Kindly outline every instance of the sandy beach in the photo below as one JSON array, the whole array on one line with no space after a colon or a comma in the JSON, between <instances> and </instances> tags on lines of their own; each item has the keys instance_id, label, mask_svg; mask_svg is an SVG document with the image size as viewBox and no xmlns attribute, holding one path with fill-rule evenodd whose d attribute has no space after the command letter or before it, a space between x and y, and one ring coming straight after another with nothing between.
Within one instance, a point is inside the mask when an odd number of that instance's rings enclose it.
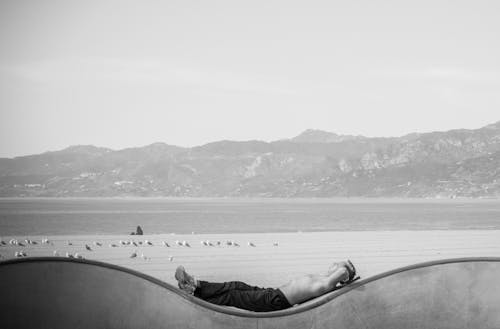
<instances>
[{"instance_id":1,"label":"sandy beach","mask_svg":"<svg viewBox=\"0 0 500 329\"><path fill-rule=\"evenodd\" d=\"M469 230L467 231L389 231L266 233L244 234L191 234L185 235L169 234L134 236L127 235L67 236L3 236L0 248L1 260L14 258L16 252L24 251L27 257L54 256L54 252L61 257L66 257L66 253L73 255L78 254L87 259L102 261L122 266L145 273L171 284L176 284L173 274L177 265L184 265L187 270L203 280L216 281L239 280L261 286L277 286L294 277L310 273L325 272L332 261L349 258L357 265L360 275L365 278L385 271L420 262L448 258L490 256L500 256L500 230ZM14 245L9 242L15 238L21 245ZM92 249L87 251L86 244ZM41 241L48 238L48 243ZM136 257L130 258L136 252Z\"/></svg>"}]
</instances>

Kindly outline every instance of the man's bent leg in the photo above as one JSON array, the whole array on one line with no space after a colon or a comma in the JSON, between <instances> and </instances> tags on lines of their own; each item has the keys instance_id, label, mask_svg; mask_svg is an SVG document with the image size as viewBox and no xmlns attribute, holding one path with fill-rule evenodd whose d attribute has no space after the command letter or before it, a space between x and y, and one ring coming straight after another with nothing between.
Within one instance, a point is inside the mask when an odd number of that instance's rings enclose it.
<instances>
[{"instance_id":1,"label":"man's bent leg","mask_svg":"<svg viewBox=\"0 0 500 329\"><path fill-rule=\"evenodd\" d=\"M231 306L256 312L265 312L285 309L291 307L291 305L288 301L283 293L279 289L267 288L258 288L253 290L243 290L233 289L221 294L215 295L209 298L201 298L211 303L226 306Z\"/></svg>"},{"instance_id":2,"label":"man's bent leg","mask_svg":"<svg viewBox=\"0 0 500 329\"><path fill-rule=\"evenodd\" d=\"M216 283L198 280L198 282L194 295L199 298L206 300L226 293L235 290L258 290L263 288L251 286L243 282L237 281L226 282L220 283Z\"/></svg>"}]
</instances>

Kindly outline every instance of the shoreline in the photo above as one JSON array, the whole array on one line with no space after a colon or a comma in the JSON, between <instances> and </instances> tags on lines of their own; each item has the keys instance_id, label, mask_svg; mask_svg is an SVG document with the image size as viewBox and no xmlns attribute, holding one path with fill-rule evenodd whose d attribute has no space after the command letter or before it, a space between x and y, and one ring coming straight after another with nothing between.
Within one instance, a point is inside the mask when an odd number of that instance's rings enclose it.
<instances>
[{"instance_id":1,"label":"shoreline","mask_svg":"<svg viewBox=\"0 0 500 329\"><path fill-rule=\"evenodd\" d=\"M132 201L137 200L193 201L203 202L222 201L269 202L291 202L289 201L308 203L308 202L329 203L334 203L338 202L343 203L377 203L405 202L412 201L416 203L423 202L450 202L473 201L500 201L500 196L464 197L457 197L453 198L447 197L374 197L364 196L342 197L292 197L288 198L282 197L186 197L164 196L71 196L27 196L25 197L20 196L16 197L0 197L0 201L3 200L96 200L100 199L107 200L119 200Z\"/></svg>"},{"instance_id":2,"label":"shoreline","mask_svg":"<svg viewBox=\"0 0 500 329\"><path fill-rule=\"evenodd\" d=\"M288 200L264 199L248 199L244 200L226 199L198 201L194 199L127 199L61 199L18 199L0 200L0 233L4 235L33 235L52 234L56 235L77 234L128 234L139 225L145 229L145 233L153 233L157 234L174 232L187 234L193 231L199 233L235 233L296 232L300 231L319 232L406 230L481 230L500 229L500 200L478 200L470 201L453 199L444 201L436 200L410 199L395 201L386 199L384 203L378 199L338 199L332 200L316 199Z\"/></svg>"},{"instance_id":3,"label":"shoreline","mask_svg":"<svg viewBox=\"0 0 500 329\"><path fill-rule=\"evenodd\" d=\"M479 227L473 227L469 228L459 228L455 229L443 228L400 229L368 229L338 230L315 230L309 231L305 230L299 231L277 231L269 232L249 231L243 232L235 231L213 232L201 232L187 233L167 232L144 234L142 236L154 237L157 236L190 236L233 235L248 235L271 234L302 234L309 233L313 234L318 233L353 233L376 232L398 232L402 233L407 232L430 232L434 231L439 232L447 232L451 231L455 232L492 231L500 231L498 227L489 228ZM55 238L60 237L94 237L98 238L109 237L119 237L133 239L136 237L142 237L139 235L132 235L125 233L121 234L107 233L71 233L67 234L16 234L0 235L0 236L4 241L8 238L38 238L51 237Z\"/></svg>"}]
</instances>

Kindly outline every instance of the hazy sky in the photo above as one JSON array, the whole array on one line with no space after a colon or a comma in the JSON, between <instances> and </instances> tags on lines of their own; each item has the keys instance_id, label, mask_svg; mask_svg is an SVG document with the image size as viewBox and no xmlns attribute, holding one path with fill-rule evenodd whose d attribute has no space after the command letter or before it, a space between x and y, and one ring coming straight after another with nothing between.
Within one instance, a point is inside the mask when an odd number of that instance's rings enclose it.
<instances>
[{"instance_id":1,"label":"hazy sky","mask_svg":"<svg viewBox=\"0 0 500 329\"><path fill-rule=\"evenodd\" d=\"M242 140L258 139L268 141L292 137L310 127L338 133L374 136L399 136L407 133L458 128L477 128L500 120L500 1L331 1L254 0L250 1L173 1L88 1L0 0L0 158L61 149L74 144L92 144L116 149L160 142L183 146L194 146L221 139Z\"/></svg>"}]
</instances>

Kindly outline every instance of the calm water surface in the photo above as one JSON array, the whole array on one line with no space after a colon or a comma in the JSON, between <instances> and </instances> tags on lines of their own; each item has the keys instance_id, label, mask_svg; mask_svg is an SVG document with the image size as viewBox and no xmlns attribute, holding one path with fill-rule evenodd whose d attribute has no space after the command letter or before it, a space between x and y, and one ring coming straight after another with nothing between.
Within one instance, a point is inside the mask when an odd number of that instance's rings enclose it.
<instances>
[{"instance_id":1,"label":"calm water surface","mask_svg":"<svg viewBox=\"0 0 500 329\"><path fill-rule=\"evenodd\" d=\"M0 236L19 235L105 234L127 234L134 230L137 225L141 225L146 233L192 233L277 232L318 231L399 230L500 229L500 200L456 200L398 199L199 199L105 198L31 199L0 199Z\"/></svg>"}]
</instances>

